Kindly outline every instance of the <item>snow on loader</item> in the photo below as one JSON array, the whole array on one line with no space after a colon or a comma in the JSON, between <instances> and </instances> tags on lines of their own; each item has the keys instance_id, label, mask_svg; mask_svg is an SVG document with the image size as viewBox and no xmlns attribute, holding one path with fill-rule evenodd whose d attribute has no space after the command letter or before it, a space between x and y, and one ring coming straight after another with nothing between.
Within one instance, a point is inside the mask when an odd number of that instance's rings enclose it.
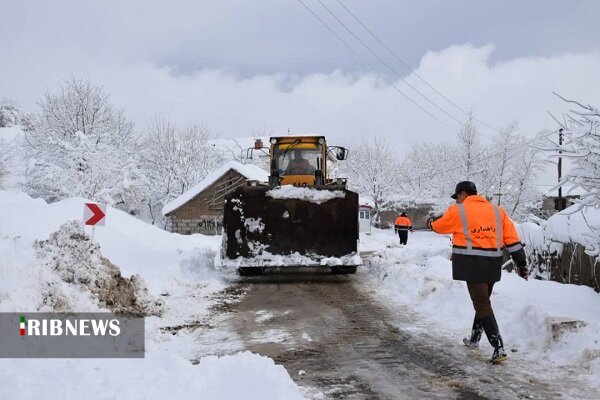
<instances>
[{"instance_id":1,"label":"snow on loader","mask_svg":"<svg viewBox=\"0 0 600 400\"><path fill-rule=\"evenodd\" d=\"M328 268L335 273L355 273L358 265L362 264L357 248L359 236L358 213L358 194L347 189L345 179L328 179L327 162L347 159L348 151L341 147L328 147L323 136L286 136L270 138L270 175L268 183L252 182L235 190L225 197L221 259L222 266L237 269L242 276L261 274L266 267L317 266Z\"/></svg>"}]
</instances>

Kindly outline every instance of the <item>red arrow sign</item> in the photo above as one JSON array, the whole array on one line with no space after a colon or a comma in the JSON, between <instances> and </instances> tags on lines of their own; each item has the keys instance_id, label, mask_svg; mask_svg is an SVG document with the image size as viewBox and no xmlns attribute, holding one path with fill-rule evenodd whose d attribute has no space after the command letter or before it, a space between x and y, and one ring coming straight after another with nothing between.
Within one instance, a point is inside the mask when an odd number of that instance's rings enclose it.
<instances>
[{"instance_id":1,"label":"red arrow sign","mask_svg":"<svg viewBox=\"0 0 600 400\"><path fill-rule=\"evenodd\" d=\"M105 221L105 207L99 205L95 203L85 203L84 210L84 217L85 225L104 225Z\"/></svg>"}]
</instances>

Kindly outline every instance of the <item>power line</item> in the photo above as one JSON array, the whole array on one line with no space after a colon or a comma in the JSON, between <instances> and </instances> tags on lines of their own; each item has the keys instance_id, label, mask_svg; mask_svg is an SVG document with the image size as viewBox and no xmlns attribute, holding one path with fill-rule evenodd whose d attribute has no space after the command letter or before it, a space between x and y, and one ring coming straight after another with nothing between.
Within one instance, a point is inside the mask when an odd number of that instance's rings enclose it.
<instances>
[{"instance_id":1,"label":"power line","mask_svg":"<svg viewBox=\"0 0 600 400\"><path fill-rule=\"evenodd\" d=\"M373 38L393 56L408 70L412 72L417 78L430 88L436 93L450 104L463 113L467 112L455 103L445 96L414 71L412 67L411 67L402 59L377 36L340 0L337 0L340 5L344 8L346 12L354 18Z\"/></svg>"},{"instance_id":2,"label":"power line","mask_svg":"<svg viewBox=\"0 0 600 400\"><path fill-rule=\"evenodd\" d=\"M317 0L320 5L351 35L371 54L375 57L384 65L405 84L422 97L430 104L455 121L460 125L462 125L463 121L459 120L429 98L406 80L391 66L375 52L358 36L329 8L321 0Z\"/></svg>"},{"instance_id":3,"label":"power line","mask_svg":"<svg viewBox=\"0 0 600 400\"><path fill-rule=\"evenodd\" d=\"M352 18L356 20L375 40L395 58L409 71L418 79L431 89L438 95L455 108L465 115L469 115L468 112L451 100L423 78L388 46L370 29L340 0L336 0ZM473 119L490 129L496 132L500 132L500 130L492 126L477 118L473 117Z\"/></svg>"},{"instance_id":4,"label":"power line","mask_svg":"<svg viewBox=\"0 0 600 400\"><path fill-rule=\"evenodd\" d=\"M378 76L405 98L413 104L445 127L452 130L453 128L442 121L399 89L395 84L382 74L366 60L352 47L323 21L316 13L301 0L296 0L312 15L333 35L359 59L365 64Z\"/></svg>"}]
</instances>

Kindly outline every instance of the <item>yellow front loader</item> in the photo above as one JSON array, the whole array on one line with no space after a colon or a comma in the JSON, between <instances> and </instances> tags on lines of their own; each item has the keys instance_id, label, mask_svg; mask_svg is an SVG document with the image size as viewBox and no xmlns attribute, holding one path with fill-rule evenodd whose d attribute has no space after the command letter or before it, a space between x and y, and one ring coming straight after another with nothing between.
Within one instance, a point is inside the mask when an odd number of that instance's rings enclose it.
<instances>
[{"instance_id":1,"label":"yellow front loader","mask_svg":"<svg viewBox=\"0 0 600 400\"><path fill-rule=\"evenodd\" d=\"M285 136L270 138L270 177L268 183L251 182L248 186L243 186L226 196L224 211L224 230L221 254L221 264L226 267L235 267L243 275L259 274L267 267L314 266L329 268L335 273L354 273L361 262L358 252L358 194L347 189L345 179L328 179L328 163L335 160L345 160L349 152L343 147L328 147L323 136Z\"/></svg>"}]
</instances>

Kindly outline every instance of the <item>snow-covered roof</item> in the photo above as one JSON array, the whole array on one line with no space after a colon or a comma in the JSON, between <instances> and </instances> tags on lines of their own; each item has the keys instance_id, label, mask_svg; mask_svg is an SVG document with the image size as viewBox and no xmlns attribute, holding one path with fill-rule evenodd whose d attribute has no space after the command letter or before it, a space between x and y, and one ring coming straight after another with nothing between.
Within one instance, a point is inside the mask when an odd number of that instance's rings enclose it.
<instances>
[{"instance_id":1,"label":"snow-covered roof","mask_svg":"<svg viewBox=\"0 0 600 400\"><path fill-rule=\"evenodd\" d=\"M375 203L371 197L369 196L359 194L359 203L362 207L364 205L374 208L375 204Z\"/></svg>"},{"instance_id":2,"label":"snow-covered roof","mask_svg":"<svg viewBox=\"0 0 600 400\"><path fill-rule=\"evenodd\" d=\"M584 189L578 186L575 186L571 183L568 182L561 185L562 189L562 196L580 196L589 193ZM558 186L546 185L539 185L543 190L544 196L549 197L558 197Z\"/></svg>"},{"instance_id":3,"label":"snow-covered roof","mask_svg":"<svg viewBox=\"0 0 600 400\"><path fill-rule=\"evenodd\" d=\"M163 208L163 215L167 215L176 209L187 203L229 171L234 170L244 176L249 180L255 180L261 182L267 182L269 177L269 173L257 166L252 164L242 164L236 161L231 161L226 163L218 169L211 173L203 180L175 199L168 203Z\"/></svg>"}]
</instances>

